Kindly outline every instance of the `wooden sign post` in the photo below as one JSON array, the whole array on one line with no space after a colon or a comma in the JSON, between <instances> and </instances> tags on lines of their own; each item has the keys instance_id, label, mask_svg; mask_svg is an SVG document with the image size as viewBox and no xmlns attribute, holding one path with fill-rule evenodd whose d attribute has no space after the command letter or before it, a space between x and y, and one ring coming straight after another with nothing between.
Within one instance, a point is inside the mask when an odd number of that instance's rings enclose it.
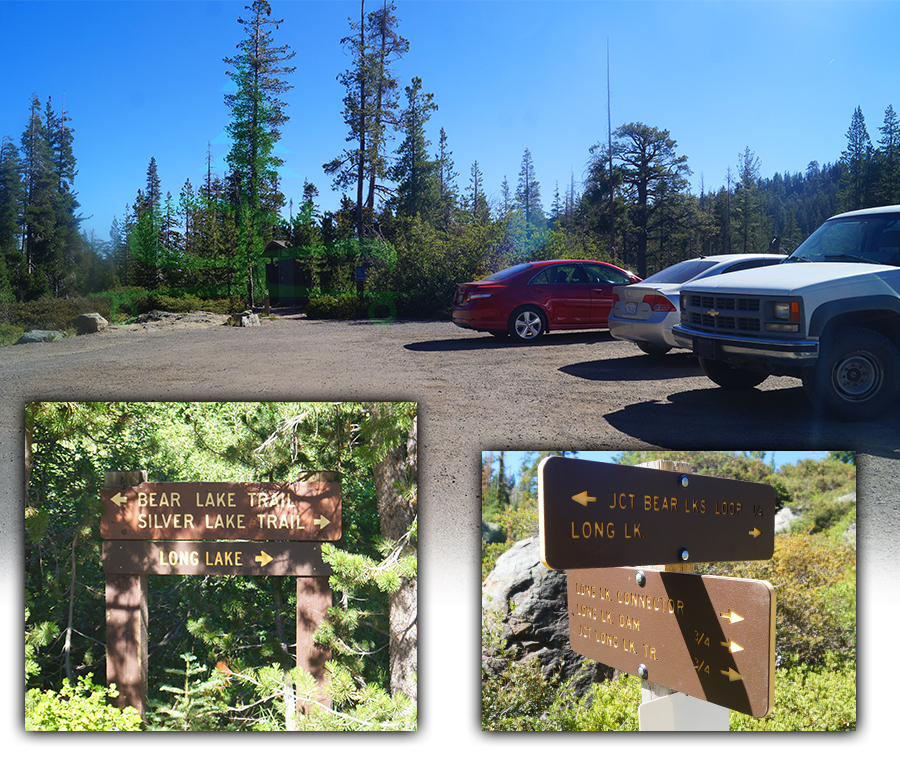
<instances>
[{"instance_id":1,"label":"wooden sign post","mask_svg":"<svg viewBox=\"0 0 900 759\"><path fill-rule=\"evenodd\" d=\"M330 568L322 561L321 542L338 540L341 536L341 490L332 473L311 473L305 481L289 483L148 483L146 471L106 473L101 499L105 510L101 522L104 569L106 573L107 681L118 685L120 707L132 705L144 716L147 702L148 602L148 574L217 575L288 575L297 577L297 665L310 672L321 687L326 683L328 652L315 645L312 638L331 605ZM308 714L313 705L298 703L296 711ZM323 688L319 703L327 707L332 705Z\"/></svg>"},{"instance_id":2,"label":"wooden sign post","mask_svg":"<svg viewBox=\"0 0 900 759\"><path fill-rule=\"evenodd\" d=\"M107 671L107 683L116 683L118 690L116 705L120 708L133 705L143 717L146 712L147 698L148 646L148 578L146 572L106 573ZM145 471L105 472L104 483L106 487L130 487L146 481L147 475Z\"/></svg>"}]
</instances>

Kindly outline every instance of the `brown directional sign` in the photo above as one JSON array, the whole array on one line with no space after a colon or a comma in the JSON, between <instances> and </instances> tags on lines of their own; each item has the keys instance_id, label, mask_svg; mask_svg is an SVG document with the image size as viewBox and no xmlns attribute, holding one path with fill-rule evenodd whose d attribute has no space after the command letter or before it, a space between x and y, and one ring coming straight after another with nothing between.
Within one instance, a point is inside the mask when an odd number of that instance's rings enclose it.
<instances>
[{"instance_id":1,"label":"brown directional sign","mask_svg":"<svg viewBox=\"0 0 900 759\"><path fill-rule=\"evenodd\" d=\"M268 540L335 541L341 538L341 488L338 482L246 483L203 483L156 482L139 484L133 487L100 489L104 511L101 521L101 536L106 539L125 540Z\"/></svg>"},{"instance_id":2,"label":"brown directional sign","mask_svg":"<svg viewBox=\"0 0 900 759\"><path fill-rule=\"evenodd\" d=\"M693 562L768 560L774 553L775 491L767 484L552 456L541 460L538 471L541 556L547 568L570 569Z\"/></svg>"},{"instance_id":3,"label":"brown directional sign","mask_svg":"<svg viewBox=\"0 0 900 759\"><path fill-rule=\"evenodd\" d=\"M322 558L320 544L292 542L174 541L103 541L103 568L107 574L244 575L321 576L330 576L331 570Z\"/></svg>"},{"instance_id":4,"label":"brown directional sign","mask_svg":"<svg viewBox=\"0 0 900 759\"><path fill-rule=\"evenodd\" d=\"M615 568L571 570L567 572L570 640L573 651L623 671L684 693L756 717L764 717L774 706L775 592L769 582L619 567Z\"/></svg>"}]
</instances>

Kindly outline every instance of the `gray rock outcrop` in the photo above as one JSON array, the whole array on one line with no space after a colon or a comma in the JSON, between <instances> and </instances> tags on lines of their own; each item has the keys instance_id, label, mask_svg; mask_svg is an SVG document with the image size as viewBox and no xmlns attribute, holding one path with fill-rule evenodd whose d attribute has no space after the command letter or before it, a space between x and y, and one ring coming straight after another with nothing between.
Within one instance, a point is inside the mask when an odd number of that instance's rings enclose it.
<instances>
[{"instance_id":1,"label":"gray rock outcrop","mask_svg":"<svg viewBox=\"0 0 900 759\"><path fill-rule=\"evenodd\" d=\"M86 313L78 316L74 321L76 332L79 335L95 333L107 327L109 323L103 316L98 313Z\"/></svg>"},{"instance_id":2,"label":"gray rock outcrop","mask_svg":"<svg viewBox=\"0 0 900 759\"><path fill-rule=\"evenodd\" d=\"M248 309L247 311L231 315L227 321L227 326L255 327L259 327L260 323L259 316Z\"/></svg>"},{"instance_id":3,"label":"gray rock outcrop","mask_svg":"<svg viewBox=\"0 0 900 759\"><path fill-rule=\"evenodd\" d=\"M31 330L26 332L17 340L16 344L24 344L46 342L50 342L64 339L64 333L53 330Z\"/></svg>"},{"instance_id":4,"label":"gray rock outcrop","mask_svg":"<svg viewBox=\"0 0 900 759\"><path fill-rule=\"evenodd\" d=\"M498 524L487 522L483 520L482 523L482 542L487 543L498 543L506 541L506 534L502 527Z\"/></svg>"},{"instance_id":5,"label":"gray rock outcrop","mask_svg":"<svg viewBox=\"0 0 900 759\"><path fill-rule=\"evenodd\" d=\"M547 569L540 560L539 540L535 537L520 541L502 555L482 585L482 614L496 615L501 628L501 638L504 647L513 651L515 658L523 660L538 658L546 677L557 671L563 681L581 672L574 685L576 695L582 695L591 684L612 676L614 669L587 659L571 650L569 635L566 572ZM504 659L489 651L483 651L483 668L489 672L499 672L505 664Z\"/></svg>"},{"instance_id":6,"label":"gray rock outcrop","mask_svg":"<svg viewBox=\"0 0 900 759\"><path fill-rule=\"evenodd\" d=\"M792 522L800 517L799 513L786 507L783 507L775 514L774 527L776 533L787 530Z\"/></svg>"}]
</instances>

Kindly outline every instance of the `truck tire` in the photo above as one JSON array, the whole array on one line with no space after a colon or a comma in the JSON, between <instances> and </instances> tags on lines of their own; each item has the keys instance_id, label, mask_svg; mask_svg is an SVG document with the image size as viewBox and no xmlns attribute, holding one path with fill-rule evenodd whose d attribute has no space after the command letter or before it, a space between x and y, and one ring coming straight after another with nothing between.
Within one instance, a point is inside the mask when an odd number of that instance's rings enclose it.
<instances>
[{"instance_id":1,"label":"truck tire","mask_svg":"<svg viewBox=\"0 0 900 759\"><path fill-rule=\"evenodd\" d=\"M699 360L701 368L708 378L724 389L735 390L748 390L760 384L769 376L765 373L736 368L725 362L701 358Z\"/></svg>"},{"instance_id":2,"label":"truck tire","mask_svg":"<svg viewBox=\"0 0 900 759\"><path fill-rule=\"evenodd\" d=\"M844 420L864 420L876 417L892 404L900 387L900 351L887 337L870 329L850 327L825 335L820 345L820 355L816 365L805 372L803 378L804 389L814 406Z\"/></svg>"}]
</instances>

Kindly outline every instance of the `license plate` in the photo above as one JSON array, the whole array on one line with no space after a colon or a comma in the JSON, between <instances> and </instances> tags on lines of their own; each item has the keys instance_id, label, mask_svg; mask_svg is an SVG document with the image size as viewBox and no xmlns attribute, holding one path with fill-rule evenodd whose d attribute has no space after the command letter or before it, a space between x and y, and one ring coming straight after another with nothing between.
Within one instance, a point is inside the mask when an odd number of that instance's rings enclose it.
<instances>
[{"instance_id":1,"label":"license plate","mask_svg":"<svg viewBox=\"0 0 900 759\"><path fill-rule=\"evenodd\" d=\"M637 310L637 302L626 302L624 305L624 313L627 315L632 316L636 314Z\"/></svg>"},{"instance_id":2,"label":"license plate","mask_svg":"<svg viewBox=\"0 0 900 759\"><path fill-rule=\"evenodd\" d=\"M717 347L714 341L706 339L693 339L693 354L698 357L713 360L717 360Z\"/></svg>"}]
</instances>

